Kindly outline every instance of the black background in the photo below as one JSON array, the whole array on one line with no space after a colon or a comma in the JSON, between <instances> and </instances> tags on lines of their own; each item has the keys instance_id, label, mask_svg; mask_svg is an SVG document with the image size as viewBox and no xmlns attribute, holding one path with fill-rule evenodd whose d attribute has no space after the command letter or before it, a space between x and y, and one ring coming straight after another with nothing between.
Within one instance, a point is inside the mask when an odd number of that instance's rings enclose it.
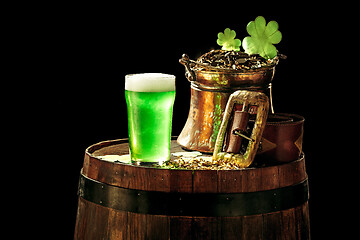
<instances>
[{"instance_id":1,"label":"black background","mask_svg":"<svg viewBox=\"0 0 360 240\"><path fill-rule=\"evenodd\" d=\"M335 28L339 20L333 15L319 15L321 8L310 7L297 2L277 6L273 3L268 5L257 3L248 5L238 2L208 2L204 5L193 6L186 3L164 2L160 4L150 3L124 3L113 5L100 4L53 5L39 15L34 15L31 23L24 23L24 30L31 29L23 35L29 39L29 45L24 46L24 61L30 62L28 73L36 79L27 85L35 90L28 95L31 101L24 101L33 117L26 128L31 130L22 140L31 143L29 151L41 159L37 168L47 167L32 175L32 181L49 183L51 187L41 185L34 190L34 195L41 194L41 204L33 208L33 214L44 214L37 230L44 228L58 234L61 239L71 239L74 231L77 206L77 184L85 149L90 145L101 141L127 137L127 126L126 105L124 95L124 78L127 73L160 72L176 75L176 97L174 110L172 135L179 135L187 118L190 100L190 85L184 76L185 70L178 62L182 54L187 53L193 60L209 50L221 48L216 44L217 34L228 27L236 31L237 37L242 40L247 35L246 24L262 14L267 21L276 20L283 35L282 41L276 45L279 52L288 56L287 60L281 60L277 67L273 83L273 98L275 112L282 112L299 114L305 117L304 141L303 147L306 157L307 172L309 176L311 229L314 240L328 232L332 220L327 217L327 204L335 204L327 198L331 188L328 184L327 163L332 155L331 151L324 151L323 142L329 138L329 128L324 122L324 116L333 106L326 101L329 90L325 89L323 82L334 74L323 70L324 61L320 61L318 56L327 59L327 50L323 43L323 37L331 29ZM33 62L35 54L39 60ZM321 28L318 23L325 23ZM34 141L34 136L41 140Z\"/></svg>"}]
</instances>

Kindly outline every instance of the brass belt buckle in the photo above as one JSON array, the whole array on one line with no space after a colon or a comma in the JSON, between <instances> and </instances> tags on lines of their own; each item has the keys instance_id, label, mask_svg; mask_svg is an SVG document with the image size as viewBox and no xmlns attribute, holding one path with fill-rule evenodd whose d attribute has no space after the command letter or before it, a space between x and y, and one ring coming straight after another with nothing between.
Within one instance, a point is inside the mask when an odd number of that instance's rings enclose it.
<instances>
[{"instance_id":1,"label":"brass belt buckle","mask_svg":"<svg viewBox=\"0 0 360 240\"><path fill-rule=\"evenodd\" d=\"M224 115L216 141L212 161L222 160L227 161L234 161L237 166L241 168L246 168L252 163L256 154L266 122L269 109L269 99L264 93L244 90L240 90L231 94L227 103ZM246 136L240 128L227 133L230 134L235 134L249 141L246 150L243 154L241 153L227 152L223 150L225 135L228 129L228 124L234 108L236 104L242 105L242 109L239 114L242 114L241 121L238 125L242 128L246 127L249 117L249 110L256 111L256 116L255 123L250 136Z\"/></svg>"}]
</instances>

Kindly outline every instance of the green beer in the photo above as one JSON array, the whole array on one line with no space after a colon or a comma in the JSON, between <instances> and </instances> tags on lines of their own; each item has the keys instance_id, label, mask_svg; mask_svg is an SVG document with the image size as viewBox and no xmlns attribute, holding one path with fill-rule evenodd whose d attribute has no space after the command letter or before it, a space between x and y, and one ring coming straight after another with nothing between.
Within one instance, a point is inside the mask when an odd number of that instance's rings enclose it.
<instances>
[{"instance_id":1,"label":"green beer","mask_svg":"<svg viewBox=\"0 0 360 240\"><path fill-rule=\"evenodd\" d=\"M172 115L175 96L175 76L166 74L149 74L141 74L127 75L125 79L125 96L127 105L129 142L131 161L139 165L144 165L158 163L160 164L170 158L170 146L172 122Z\"/></svg>"}]
</instances>

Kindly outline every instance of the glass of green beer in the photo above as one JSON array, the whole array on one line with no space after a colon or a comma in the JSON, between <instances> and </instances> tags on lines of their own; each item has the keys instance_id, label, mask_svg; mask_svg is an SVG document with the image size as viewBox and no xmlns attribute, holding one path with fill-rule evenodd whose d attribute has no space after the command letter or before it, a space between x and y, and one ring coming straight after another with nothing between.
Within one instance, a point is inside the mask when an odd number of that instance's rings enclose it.
<instances>
[{"instance_id":1,"label":"glass of green beer","mask_svg":"<svg viewBox=\"0 0 360 240\"><path fill-rule=\"evenodd\" d=\"M139 165L152 165L156 163L160 165L165 161L169 160L170 156L170 147L172 123L173 106L175 98L175 76L167 74L157 73L145 73L141 74L133 74L125 76L125 95L127 106L129 143L130 153L132 163Z\"/></svg>"}]
</instances>

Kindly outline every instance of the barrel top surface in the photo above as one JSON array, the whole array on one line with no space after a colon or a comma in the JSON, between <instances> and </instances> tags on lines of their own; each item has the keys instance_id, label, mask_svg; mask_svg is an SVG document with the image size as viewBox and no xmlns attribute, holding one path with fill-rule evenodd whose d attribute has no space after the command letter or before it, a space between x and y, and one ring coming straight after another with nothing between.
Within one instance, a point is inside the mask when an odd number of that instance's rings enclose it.
<instances>
[{"instance_id":1,"label":"barrel top surface","mask_svg":"<svg viewBox=\"0 0 360 240\"><path fill-rule=\"evenodd\" d=\"M82 172L87 177L100 182L119 187L141 190L152 191L196 193L226 193L247 192L264 191L294 185L306 179L305 160L304 154L297 160L292 162L279 165L257 168L247 168L239 170L196 170L174 169L167 169L137 166L118 162L111 162L99 159L99 156L108 155L122 155L129 154L128 143L128 139L116 139L97 143L87 148L85 152L84 162ZM173 138L171 142L171 153L184 151Z\"/></svg>"}]
</instances>

